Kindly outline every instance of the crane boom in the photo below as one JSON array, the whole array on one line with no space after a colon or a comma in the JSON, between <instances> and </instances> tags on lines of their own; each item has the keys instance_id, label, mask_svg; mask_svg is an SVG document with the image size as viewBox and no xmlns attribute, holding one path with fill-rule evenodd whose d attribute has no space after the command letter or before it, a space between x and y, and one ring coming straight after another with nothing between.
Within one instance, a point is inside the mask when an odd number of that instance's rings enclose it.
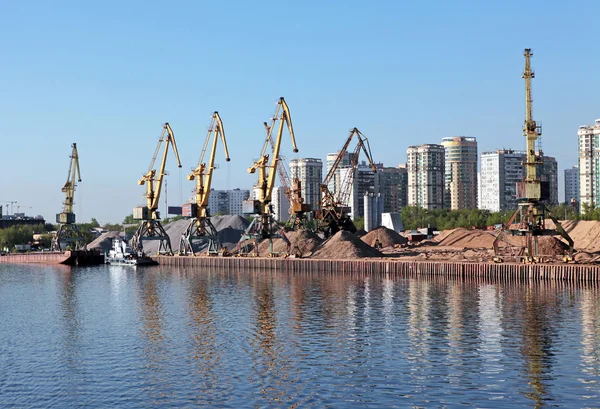
<instances>
[{"instance_id":1,"label":"crane boom","mask_svg":"<svg viewBox=\"0 0 600 409\"><path fill-rule=\"evenodd\" d=\"M134 208L133 215L134 219L142 221L131 240L131 246L139 255L144 256L143 243L144 240L159 240L159 247L158 254L173 255L170 239L161 224L158 210L159 202L163 179L165 175L166 160L168 155L169 146L172 145L177 161L178 168L182 168L174 135L169 123L165 123L148 171L138 182L139 185L146 185L146 192L144 195L147 201L146 206L141 206ZM164 141L164 149L158 173L153 169L161 147Z\"/></svg>"},{"instance_id":2,"label":"crane boom","mask_svg":"<svg viewBox=\"0 0 600 409\"><path fill-rule=\"evenodd\" d=\"M147 200L147 207L151 218L158 218L156 212L158 209L163 179L165 175L166 160L168 155L169 145L172 145L176 158L178 167L182 168L174 134L169 123L165 123L152 160L150 164L149 170L138 182L139 186L146 184L147 187L145 196ZM165 142L164 150L158 174L154 168L162 143Z\"/></svg>"},{"instance_id":3,"label":"crane boom","mask_svg":"<svg viewBox=\"0 0 600 409\"><path fill-rule=\"evenodd\" d=\"M63 204L63 212L56 215L56 221L59 225L56 235L52 238L51 249L54 251L62 251L64 245L68 245L72 244L74 250L80 250L86 247L85 238L76 225L76 218L73 210L75 190L77 182L81 182L80 168L79 163L79 157L76 143L73 143L68 172L66 181L61 190L65 193L65 200Z\"/></svg>"},{"instance_id":4,"label":"crane boom","mask_svg":"<svg viewBox=\"0 0 600 409\"><path fill-rule=\"evenodd\" d=\"M184 204L184 215L193 215L186 230L182 235L179 248L180 254L185 255L190 254L195 255L195 250L193 245L194 239L201 239L208 240L208 254L212 255L218 253L221 249L221 244L218 238L218 234L209 217L209 211L208 207L212 178L215 167L215 160L217 143L219 139L222 141L226 161L230 161L223 123L218 112L214 111L197 167L188 176L188 181L196 180L195 199L195 203ZM212 137L212 142L207 165L204 159L208 147Z\"/></svg>"},{"instance_id":5,"label":"crane boom","mask_svg":"<svg viewBox=\"0 0 600 409\"><path fill-rule=\"evenodd\" d=\"M368 139L355 127L350 132L350 134L339 152L333 164L321 185L321 199L320 208L315 213L315 219L323 221L327 225L323 227L329 233L334 233L341 228L346 230L355 231L355 227L347 213L351 210L348 203L354 180L355 173L358 165L358 159L361 151L364 153L373 172L377 172L373 161ZM357 139L357 144L352 153L346 176L334 192L329 191L329 185L340 168L344 156L348 153L348 149L355 135Z\"/></svg>"},{"instance_id":6,"label":"crane boom","mask_svg":"<svg viewBox=\"0 0 600 409\"><path fill-rule=\"evenodd\" d=\"M526 145L525 180L524 179L525 192L520 196L529 200L537 200L541 199L541 186L537 176L537 165L541 163L536 152L535 143L538 138L542 134L541 127L533 118L532 111L532 102L531 79L535 78L535 74L531 67L530 59L533 54L529 48L524 50L525 62L525 67L522 77L525 81L526 115L523 130L523 134L526 138Z\"/></svg>"},{"instance_id":7,"label":"crane boom","mask_svg":"<svg viewBox=\"0 0 600 409\"><path fill-rule=\"evenodd\" d=\"M196 217L207 217L207 210L213 174L217 143L219 139L222 141L226 161L230 161L223 123L217 111L215 111L212 117L208 132L197 167L188 176L188 181L196 180L196 192L195 200L198 207ZM213 138L208 160L208 166L204 161L204 157L212 135Z\"/></svg>"}]
</instances>

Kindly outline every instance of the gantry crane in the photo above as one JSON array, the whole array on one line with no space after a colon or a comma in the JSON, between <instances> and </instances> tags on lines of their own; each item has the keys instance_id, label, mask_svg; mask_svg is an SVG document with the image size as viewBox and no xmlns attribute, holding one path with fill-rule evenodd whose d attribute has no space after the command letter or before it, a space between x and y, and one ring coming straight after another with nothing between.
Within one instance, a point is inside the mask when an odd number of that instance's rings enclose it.
<instances>
[{"instance_id":1,"label":"gantry crane","mask_svg":"<svg viewBox=\"0 0 600 409\"><path fill-rule=\"evenodd\" d=\"M218 238L217 232L210 219L208 204L211 186L217 144L219 138L221 139L225 153L226 161L230 161L223 124L218 112L214 111L206 139L201 154L200 159L197 166L188 177L189 181L196 180L195 199L195 203L186 204L190 211L185 213L191 214L192 218L186 230L181 238L180 247L180 253L184 255L190 254L195 255L193 244L193 240L208 240L208 247L207 251L209 255L216 255L221 249L221 244ZM212 144L208 160L208 166L204 161L204 156L211 138L213 138Z\"/></svg>"},{"instance_id":2,"label":"gantry crane","mask_svg":"<svg viewBox=\"0 0 600 409\"><path fill-rule=\"evenodd\" d=\"M148 171L138 182L139 185L146 185L146 192L144 196L147 201L147 205L134 208L133 213L133 218L142 221L131 240L131 248L140 255L145 255L143 249L143 241L148 240L160 240L158 254L173 255L170 239L160 222L160 215L158 211L160 196L165 169L169 145L172 145L177 161L178 167L181 168L180 160L174 135L169 123L165 123L152 160ZM163 141L165 145L160 166L158 173L153 168Z\"/></svg>"},{"instance_id":3,"label":"gantry crane","mask_svg":"<svg viewBox=\"0 0 600 409\"><path fill-rule=\"evenodd\" d=\"M351 191L353 187L354 179L358 164L360 152L363 151L373 172L377 172L373 161L368 139L355 127L350 132L350 134L321 185L321 201L318 210L315 211L315 219L319 221L319 229L324 231L328 235L332 235L341 230L346 230L352 232L356 232L356 228L349 215L352 204L348 203L350 199ZM349 153L349 166L348 164L345 179L337 181L339 185L332 193L329 188L330 184L339 177L339 170L341 169L343 158ZM357 144L352 153L347 151L355 135L357 139Z\"/></svg>"},{"instance_id":4,"label":"gantry crane","mask_svg":"<svg viewBox=\"0 0 600 409\"><path fill-rule=\"evenodd\" d=\"M52 241L51 246L51 251L63 251L63 244L68 245L72 243L72 250L78 250L85 249L86 245L85 238L75 223L76 219L73 209L75 189L77 182L81 182L79 159L76 143L73 142L68 173L66 182L62 189L65 194L65 198L63 212L56 215L56 221L59 225L57 232Z\"/></svg>"},{"instance_id":5,"label":"gantry crane","mask_svg":"<svg viewBox=\"0 0 600 409\"><path fill-rule=\"evenodd\" d=\"M554 235L557 231L567 242L570 250L563 260L568 261L572 260L573 246L573 241L555 217L546 209L545 202L548 198L546 182L542 182L538 171L543 163L543 154L540 148L536 149L536 142L542 133L541 124L533 120L532 105L531 81L535 76L530 60L533 54L530 49L524 49L525 67L522 77L525 81L526 115L522 135L526 137L526 158L524 163L525 175L522 181L517 183L516 190L518 207L506 226L512 235L524 236L524 245L514 251L515 247L506 236L504 227L493 243L495 254L494 261L499 262L503 261L502 257L508 249L513 256L520 257L522 261L530 263L539 262L544 255L539 253L538 242L538 235ZM555 223L556 230L546 228L545 221L546 215ZM505 245L504 249L499 248L502 241Z\"/></svg>"},{"instance_id":6,"label":"gantry crane","mask_svg":"<svg viewBox=\"0 0 600 409\"><path fill-rule=\"evenodd\" d=\"M278 163L280 159L280 151L284 126L286 125L290 134L294 152L298 152L295 139L289 107L282 96L278 102L272 122L279 121L277 135L270 156L268 150L272 133L274 126L269 127L260 157L247 171L252 174L258 172L258 178L257 189L258 197L244 202L244 213L253 214L254 218L239 242L242 246L249 240L254 240L254 250L257 255L258 240L269 239L272 254L272 239L280 237L287 240L274 219L271 203L273 189L277 172ZM241 253L248 253L245 245ZM272 159L269 165L269 158Z\"/></svg>"}]
</instances>

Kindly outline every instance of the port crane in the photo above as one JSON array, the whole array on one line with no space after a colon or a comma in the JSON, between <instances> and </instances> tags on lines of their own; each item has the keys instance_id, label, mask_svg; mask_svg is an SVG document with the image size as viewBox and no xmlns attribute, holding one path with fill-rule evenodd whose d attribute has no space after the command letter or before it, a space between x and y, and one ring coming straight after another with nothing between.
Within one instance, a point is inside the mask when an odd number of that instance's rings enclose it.
<instances>
[{"instance_id":1,"label":"port crane","mask_svg":"<svg viewBox=\"0 0 600 409\"><path fill-rule=\"evenodd\" d=\"M208 240L208 255L216 255L221 249L221 244L218 238L217 232L210 219L208 204L211 187L212 178L215 167L215 158L218 139L221 139L223 146L226 161L230 161L223 124L221 119L217 111L215 111L212 118L197 167L186 177L191 181L196 180L195 199L195 203L189 203L183 206L189 208L189 211L183 212L193 216L186 230L181 237L180 248L180 253L184 255L190 254L195 255L193 247L193 241L200 239ZM205 163L204 157L212 137L212 143L208 159L208 164Z\"/></svg>"},{"instance_id":2,"label":"port crane","mask_svg":"<svg viewBox=\"0 0 600 409\"><path fill-rule=\"evenodd\" d=\"M180 160L174 135L169 123L165 123L152 160L148 171L138 182L139 185L146 185L146 192L144 196L147 202L146 206L139 206L133 209L133 219L142 221L132 238L131 243L131 248L140 255L145 255L143 249L143 241L148 240L159 240L158 254L173 255L170 239L163 227L160 221L160 215L158 210L163 178L166 174L165 170L167 155L171 144L177 160L178 167L181 168ZM162 144L164 143L164 150L160 164L159 172L153 169Z\"/></svg>"},{"instance_id":3,"label":"port crane","mask_svg":"<svg viewBox=\"0 0 600 409\"><path fill-rule=\"evenodd\" d=\"M545 203L548 198L548 182L543 182L538 174L538 169L542 169L543 161L543 154L540 148L536 149L536 142L542 134L542 125L533 119L532 110L532 102L531 81L535 76L531 63L532 50L528 48L524 50L525 66L522 77L525 81L525 89L526 115L523 130L523 135L526 139L526 158L524 163L525 175L522 181L517 183L516 190L518 207L505 227L501 229L493 244L495 254L494 261L501 263L508 250L511 256L519 257L523 262L532 263L540 262L544 255L539 253L538 237L544 235L550 236L559 233L567 242L569 246L569 252L564 256L563 261L571 261L573 252L573 241L557 219L546 208ZM513 246L506 235L506 229L514 236L521 236L525 239L522 246ZM546 215L553 221L556 229L548 229L545 223ZM500 248L500 243L504 243L504 248Z\"/></svg>"},{"instance_id":4,"label":"port crane","mask_svg":"<svg viewBox=\"0 0 600 409\"><path fill-rule=\"evenodd\" d=\"M248 254L248 250L245 244L249 240L254 240L254 250L257 255L258 240L268 239L272 255L272 238L281 238L287 241L285 236L274 219L271 203L273 190L280 156L280 151L284 126L287 126L291 139L294 152L298 152L294 134L290 111L286 102L282 96L278 101L276 110L273 116L273 125L267 128L267 135L259 159L247 170L251 174L258 172L258 182L256 186L258 195L255 199L244 201L244 213L253 214L254 218L239 242L243 247L241 254ZM271 154L267 153L276 120L278 123L277 132Z\"/></svg>"},{"instance_id":5,"label":"port crane","mask_svg":"<svg viewBox=\"0 0 600 409\"><path fill-rule=\"evenodd\" d=\"M312 209L310 205L305 203L302 194L301 181L295 176L290 183L290 178L285 167L287 162L284 156L280 154L277 164L277 171L284 193L290 204L288 226L294 229L306 227L306 214L310 213ZM274 116L271 125L264 121L264 125L272 151L275 149L275 143L271 134L271 130L275 124L278 117Z\"/></svg>"},{"instance_id":6,"label":"port crane","mask_svg":"<svg viewBox=\"0 0 600 409\"><path fill-rule=\"evenodd\" d=\"M63 208L63 212L56 214L56 222L60 225L51 243L51 251L63 251L63 244L71 246L73 250L78 250L85 249L86 245L85 237L76 225L76 218L73 212L74 198L76 183L81 181L78 150L75 142L73 143L66 183L61 190L65 193L65 199Z\"/></svg>"},{"instance_id":7,"label":"port crane","mask_svg":"<svg viewBox=\"0 0 600 409\"><path fill-rule=\"evenodd\" d=\"M373 172L377 172L373 161L368 139L355 127L351 131L342 148L339 152L333 164L321 185L321 200L319 205L319 209L315 210L314 218L319 221L319 229L324 231L328 235L332 235L341 230L346 230L352 232L356 232L356 228L349 215L351 209L349 201L356 171L358 166L358 161L361 151L363 151ZM350 156L346 175L343 180L339 180L339 170L341 169L343 160L346 155ZM351 153L348 149L354 137L357 139L357 144ZM333 193L329 187L334 180L339 184Z\"/></svg>"}]
</instances>

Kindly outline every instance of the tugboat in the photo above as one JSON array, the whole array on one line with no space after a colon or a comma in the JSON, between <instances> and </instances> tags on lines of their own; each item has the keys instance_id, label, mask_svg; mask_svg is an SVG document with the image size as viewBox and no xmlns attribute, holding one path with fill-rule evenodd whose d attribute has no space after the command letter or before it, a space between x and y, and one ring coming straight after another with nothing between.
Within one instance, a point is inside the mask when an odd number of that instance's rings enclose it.
<instances>
[{"instance_id":1,"label":"tugboat","mask_svg":"<svg viewBox=\"0 0 600 409\"><path fill-rule=\"evenodd\" d=\"M148 256L135 254L131 248L127 246L126 242L116 237L113 241L113 247L105 258L105 263L113 265L126 265L130 266L147 265L157 265L158 263Z\"/></svg>"}]
</instances>

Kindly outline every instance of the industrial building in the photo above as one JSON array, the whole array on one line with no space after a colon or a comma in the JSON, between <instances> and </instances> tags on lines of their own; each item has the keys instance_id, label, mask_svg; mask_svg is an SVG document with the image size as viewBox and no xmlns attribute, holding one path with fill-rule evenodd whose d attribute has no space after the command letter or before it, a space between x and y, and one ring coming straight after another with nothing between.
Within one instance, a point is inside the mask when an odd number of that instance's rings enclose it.
<instances>
[{"instance_id":1,"label":"industrial building","mask_svg":"<svg viewBox=\"0 0 600 409\"><path fill-rule=\"evenodd\" d=\"M428 209L441 209L444 205L444 185L445 157L445 150L442 145L432 144L425 144L417 146L409 146L407 150L408 199L408 206L418 206Z\"/></svg>"},{"instance_id":2,"label":"industrial building","mask_svg":"<svg viewBox=\"0 0 600 409\"><path fill-rule=\"evenodd\" d=\"M476 137L457 136L443 138L441 144L445 150L445 191L444 204L453 210L464 209L472 209L477 208L477 166L478 154Z\"/></svg>"},{"instance_id":3,"label":"industrial building","mask_svg":"<svg viewBox=\"0 0 600 409\"><path fill-rule=\"evenodd\" d=\"M239 215L243 215L242 205L243 201L248 199L251 191L237 188L232 190L217 190L211 189L211 193L209 197L209 202L208 206L212 215L220 214Z\"/></svg>"},{"instance_id":4,"label":"industrial building","mask_svg":"<svg viewBox=\"0 0 600 409\"><path fill-rule=\"evenodd\" d=\"M573 166L572 168L564 170L564 190L565 194L564 201L566 203L570 203L574 200L575 202L579 203L579 170L578 166Z\"/></svg>"},{"instance_id":5,"label":"industrial building","mask_svg":"<svg viewBox=\"0 0 600 409\"><path fill-rule=\"evenodd\" d=\"M594 125L586 126L580 126L578 130L578 152L579 184L579 196L581 205L586 204L593 207L598 207L600 203L598 196L600 189L600 119L596 119Z\"/></svg>"},{"instance_id":6,"label":"industrial building","mask_svg":"<svg viewBox=\"0 0 600 409\"><path fill-rule=\"evenodd\" d=\"M527 159L525 152L506 149L489 152L483 152L481 156L480 183L481 190L479 208L496 212L501 211L507 211L516 209L516 183L522 181L524 176L523 162ZM539 165L538 173L542 182L547 182L549 196L545 203L553 205L558 203L558 167L555 157L542 156L543 164Z\"/></svg>"},{"instance_id":7,"label":"industrial building","mask_svg":"<svg viewBox=\"0 0 600 409\"><path fill-rule=\"evenodd\" d=\"M384 167L378 168L375 177L375 192L381 194L383 202L383 212L398 212L408 204L408 174L406 166L404 164L397 167Z\"/></svg>"},{"instance_id":8,"label":"industrial building","mask_svg":"<svg viewBox=\"0 0 600 409\"><path fill-rule=\"evenodd\" d=\"M292 159L289 163L290 173L290 177L299 179L301 183L301 193L305 203L310 205L313 209L317 209L320 201L321 192L320 189L320 185L323 179L323 164L321 159L311 158L302 158L298 159Z\"/></svg>"}]
</instances>

